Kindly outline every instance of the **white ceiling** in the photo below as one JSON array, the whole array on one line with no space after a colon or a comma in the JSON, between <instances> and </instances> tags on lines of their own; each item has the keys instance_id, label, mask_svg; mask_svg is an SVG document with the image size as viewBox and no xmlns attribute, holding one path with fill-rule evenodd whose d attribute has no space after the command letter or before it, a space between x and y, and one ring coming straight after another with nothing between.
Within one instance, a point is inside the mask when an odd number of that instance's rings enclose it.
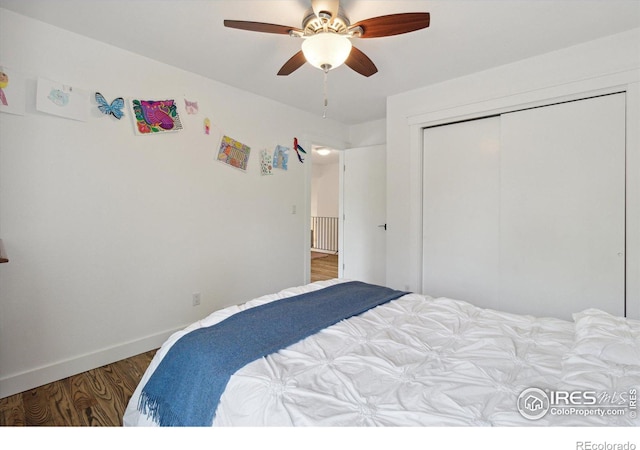
<instances>
[{"instance_id":1,"label":"white ceiling","mask_svg":"<svg viewBox=\"0 0 640 450\"><path fill-rule=\"evenodd\" d=\"M627 30L640 26L640 0L435 0L403 1L342 0L341 4L351 22L382 15L405 12L431 12L430 28L403 35L371 39L354 39L354 44L374 61L380 71L368 79L343 66L331 71L328 77L328 117L350 125L386 117L386 97L391 95ZM323 111L323 73L307 64L285 78L276 75L281 66L300 49L301 40L282 35L251 32L223 27L223 19L255 21L299 27L311 0L0 0L0 6L19 13L272 99L321 115Z\"/></svg>"}]
</instances>

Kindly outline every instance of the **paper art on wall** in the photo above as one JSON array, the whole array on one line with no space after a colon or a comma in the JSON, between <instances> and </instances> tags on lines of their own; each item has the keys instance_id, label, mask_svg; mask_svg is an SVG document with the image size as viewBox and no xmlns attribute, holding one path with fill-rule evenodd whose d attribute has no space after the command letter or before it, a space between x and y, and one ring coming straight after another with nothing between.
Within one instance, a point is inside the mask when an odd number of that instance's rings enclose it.
<instances>
[{"instance_id":1,"label":"paper art on wall","mask_svg":"<svg viewBox=\"0 0 640 450\"><path fill-rule=\"evenodd\" d=\"M9 77L7 73L5 72L0 72L0 104L4 106L8 106L8 104L4 90L8 87Z\"/></svg>"},{"instance_id":2,"label":"paper art on wall","mask_svg":"<svg viewBox=\"0 0 640 450\"><path fill-rule=\"evenodd\" d=\"M0 112L3 112L20 115L25 115L25 80L22 75L8 68L0 67Z\"/></svg>"},{"instance_id":3,"label":"paper art on wall","mask_svg":"<svg viewBox=\"0 0 640 450\"><path fill-rule=\"evenodd\" d=\"M147 135L182 130L182 126L175 102L174 100L145 100L135 99L131 101L131 106L135 123L136 133L140 135Z\"/></svg>"},{"instance_id":4,"label":"paper art on wall","mask_svg":"<svg viewBox=\"0 0 640 450\"><path fill-rule=\"evenodd\" d=\"M221 141L217 159L219 161L240 169L246 171L250 153L250 147L232 139L224 135Z\"/></svg>"},{"instance_id":5,"label":"paper art on wall","mask_svg":"<svg viewBox=\"0 0 640 450\"><path fill-rule=\"evenodd\" d=\"M279 145L278 144L275 148L272 161L273 161L273 167L278 168L284 170L288 170L288 165L287 167L288 162L289 148Z\"/></svg>"},{"instance_id":6,"label":"paper art on wall","mask_svg":"<svg viewBox=\"0 0 640 450\"><path fill-rule=\"evenodd\" d=\"M58 106L64 107L69 104L70 91L66 92L59 89L52 89L47 97L51 102Z\"/></svg>"},{"instance_id":7,"label":"paper art on wall","mask_svg":"<svg viewBox=\"0 0 640 450\"><path fill-rule=\"evenodd\" d=\"M120 119L124 115L123 111L124 105L124 99L121 97L115 98L110 104L101 93L97 92L96 91L95 96L96 102L98 103L98 107L101 112L106 115L113 115L116 119Z\"/></svg>"},{"instance_id":8,"label":"paper art on wall","mask_svg":"<svg viewBox=\"0 0 640 450\"><path fill-rule=\"evenodd\" d=\"M261 169L261 175L272 175L272 167L273 169L272 160L272 155L269 154L266 149L262 149L260 153Z\"/></svg>"},{"instance_id":9,"label":"paper art on wall","mask_svg":"<svg viewBox=\"0 0 640 450\"><path fill-rule=\"evenodd\" d=\"M296 139L294 136L294 143L293 145L294 149L296 152L298 159L301 163L304 163L304 161L300 153L301 152L305 154L306 154L306 152L298 143L297 137Z\"/></svg>"},{"instance_id":10,"label":"paper art on wall","mask_svg":"<svg viewBox=\"0 0 640 450\"><path fill-rule=\"evenodd\" d=\"M204 131L206 135L209 135L211 130L211 122L209 118L208 117L204 119Z\"/></svg>"},{"instance_id":11,"label":"paper art on wall","mask_svg":"<svg viewBox=\"0 0 640 450\"><path fill-rule=\"evenodd\" d=\"M191 115L199 113L198 112L198 105L197 101L190 101L186 99L184 99L185 103L185 107L187 114Z\"/></svg>"},{"instance_id":12,"label":"paper art on wall","mask_svg":"<svg viewBox=\"0 0 640 450\"><path fill-rule=\"evenodd\" d=\"M66 118L82 121L86 121L88 112L89 100L89 92L84 90L52 81L40 77L37 82L36 109L39 111Z\"/></svg>"}]
</instances>

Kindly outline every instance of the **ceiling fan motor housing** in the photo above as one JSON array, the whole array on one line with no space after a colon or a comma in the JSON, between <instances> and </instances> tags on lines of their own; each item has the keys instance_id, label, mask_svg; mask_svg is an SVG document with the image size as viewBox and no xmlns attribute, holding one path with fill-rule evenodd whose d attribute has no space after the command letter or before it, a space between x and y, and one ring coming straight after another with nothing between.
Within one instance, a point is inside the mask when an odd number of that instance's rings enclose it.
<instances>
[{"instance_id":1,"label":"ceiling fan motor housing","mask_svg":"<svg viewBox=\"0 0 640 450\"><path fill-rule=\"evenodd\" d=\"M323 11L316 15L313 10L309 10L302 24L305 36L313 35L317 33L325 30L325 25L327 31L334 32L338 34L348 34L350 23L340 6L337 16L333 17L330 12Z\"/></svg>"}]
</instances>

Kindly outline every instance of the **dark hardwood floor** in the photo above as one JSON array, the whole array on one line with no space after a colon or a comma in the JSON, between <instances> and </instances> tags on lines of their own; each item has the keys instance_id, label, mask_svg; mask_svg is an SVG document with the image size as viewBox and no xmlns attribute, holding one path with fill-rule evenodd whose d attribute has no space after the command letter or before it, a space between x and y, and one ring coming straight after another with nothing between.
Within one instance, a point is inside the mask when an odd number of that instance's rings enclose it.
<instances>
[{"instance_id":1,"label":"dark hardwood floor","mask_svg":"<svg viewBox=\"0 0 640 450\"><path fill-rule=\"evenodd\" d=\"M123 414L129 400L156 351L156 349L148 352L32 389L24 392L0 399L0 426L121 426ZM311 282L338 277L338 255L328 255L321 258L311 259Z\"/></svg>"},{"instance_id":2,"label":"dark hardwood floor","mask_svg":"<svg viewBox=\"0 0 640 450\"><path fill-rule=\"evenodd\" d=\"M0 426L121 426L123 413L130 398L144 372L150 363L156 350L148 352L32 389L0 400Z\"/></svg>"}]
</instances>

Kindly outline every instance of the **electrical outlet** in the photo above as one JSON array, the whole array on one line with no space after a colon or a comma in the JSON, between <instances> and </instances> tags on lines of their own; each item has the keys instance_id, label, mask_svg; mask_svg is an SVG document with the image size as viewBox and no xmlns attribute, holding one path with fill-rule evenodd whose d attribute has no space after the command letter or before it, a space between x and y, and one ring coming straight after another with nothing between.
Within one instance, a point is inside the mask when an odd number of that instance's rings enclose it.
<instances>
[{"instance_id":1,"label":"electrical outlet","mask_svg":"<svg viewBox=\"0 0 640 450\"><path fill-rule=\"evenodd\" d=\"M201 294L198 292L192 294L192 304L194 307L200 305L201 301Z\"/></svg>"}]
</instances>

